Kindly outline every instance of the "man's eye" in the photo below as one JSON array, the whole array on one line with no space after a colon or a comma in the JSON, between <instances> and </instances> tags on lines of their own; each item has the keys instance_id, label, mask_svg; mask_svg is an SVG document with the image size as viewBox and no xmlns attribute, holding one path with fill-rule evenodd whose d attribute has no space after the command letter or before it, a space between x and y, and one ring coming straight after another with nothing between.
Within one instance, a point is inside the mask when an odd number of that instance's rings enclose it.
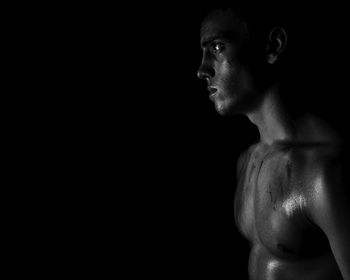
<instances>
[{"instance_id":1,"label":"man's eye","mask_svg":"<svg viewBox=\"0 0 350 280\"><path fill-rule=\"evenodd\" d=\"M212 53L216 54L222 52L224 49L224 44L219 42L216 42L212 44Z\"/></svg>"}]
</instances>

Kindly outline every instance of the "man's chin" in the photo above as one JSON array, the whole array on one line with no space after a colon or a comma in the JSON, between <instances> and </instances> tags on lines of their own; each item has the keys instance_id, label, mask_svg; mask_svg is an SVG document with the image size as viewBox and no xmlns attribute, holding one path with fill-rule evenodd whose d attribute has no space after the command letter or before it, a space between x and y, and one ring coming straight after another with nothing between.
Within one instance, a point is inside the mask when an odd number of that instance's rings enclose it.
<instances>
[{"instance_id":1,"label":"man's chin","mask_svg":"<svg viewBox=\"0 0 350 280\"><path fill-rule=\"evenodd\" d=\"M226 106L220 105L222 106L216 105L215 108L218 114L222 115L223 116L229 115L229 111L227 110Z\"/></svg>"},{"instance_id":2,"label":"man's chin","mask_svg":"<svg viewBox=\"0 0 350 280\"><path fill-rule=\"evenodd\" d=\"M215 104L215 108L218 114L223 115L221 116L231 115L231 113L230 106L226 106L229 105L223 102L216 102Z\"/></svg>"}]
</instances>

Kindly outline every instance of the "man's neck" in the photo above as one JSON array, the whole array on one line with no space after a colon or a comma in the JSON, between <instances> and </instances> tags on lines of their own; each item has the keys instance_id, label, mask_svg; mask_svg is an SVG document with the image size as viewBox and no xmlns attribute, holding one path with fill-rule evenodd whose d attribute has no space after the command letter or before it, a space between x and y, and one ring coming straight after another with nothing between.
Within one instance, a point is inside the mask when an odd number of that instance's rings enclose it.
<instances>
[{"instance_id":1,"label":"man's neck","mask_svg":"<svg viewBox=\"0 0 350 280\"><path fill-rule=\"evenodd\" d=\"M281 101L279 95L279 89L277 86L269 89L265 94L259 105L256 109L248 113L247 115L251 122L255 124L258 128L260 135L260 139L261 143L269 145L281 141L293 141L295 133L293 122L288 114Z\"/></svg>"}]
</instances>

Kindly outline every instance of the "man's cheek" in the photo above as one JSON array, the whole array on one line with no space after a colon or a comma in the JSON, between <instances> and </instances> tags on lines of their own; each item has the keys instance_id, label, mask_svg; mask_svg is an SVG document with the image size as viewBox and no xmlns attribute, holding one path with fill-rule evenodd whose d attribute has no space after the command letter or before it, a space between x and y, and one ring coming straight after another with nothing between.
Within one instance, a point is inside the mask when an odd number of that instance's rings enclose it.
<instances>
[{"instance_id":1,"label":"man's cheek","mask_svg":"<svg viewBox=\"0 0 350 280\"><path fill-rule=\"evenodd\" d=\"M230 83L232 83L233 80L237 79L237 75L235 70L234 69L234 68L229 65L224 65L221 70L221 76L224 81L226 85Z\"/></svg>"}]
</instances>

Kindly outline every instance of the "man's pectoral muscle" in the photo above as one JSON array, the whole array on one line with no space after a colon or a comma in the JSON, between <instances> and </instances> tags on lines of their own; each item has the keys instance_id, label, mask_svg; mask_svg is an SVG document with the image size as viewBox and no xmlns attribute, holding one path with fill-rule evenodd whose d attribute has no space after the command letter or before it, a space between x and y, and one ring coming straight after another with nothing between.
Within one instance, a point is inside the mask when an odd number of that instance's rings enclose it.
<instances>
[{"instance_id":1,"label":"man's pectoral muscle","mask_svg":"<svg viewBox=\"0 0 350 280\"><path fill-rule=\"evenodd\" d=\"M238 185L235 200L235 214L236 222L240 230L252 244L252 248L249 263L249 273L253 279L341 279L338 265L345 279L348 279L348 268L346 264L348 260L348 252L345 245L349 242L345 235L347 229L341 228L341 217L338 224L331 216L327 218L328 222L319 223L317 219L323 215L319 208L326 202L321 202L320 191L315 184L319 184L316 174L321 170L309 167L303 151L292 149L278 149L266 150L254 146L241 156L237 165L238 177ZM303 170L314 170L314 172L303 172ZM332 243L330 248L328 240Z\"/></svg>"}]
</instances>

